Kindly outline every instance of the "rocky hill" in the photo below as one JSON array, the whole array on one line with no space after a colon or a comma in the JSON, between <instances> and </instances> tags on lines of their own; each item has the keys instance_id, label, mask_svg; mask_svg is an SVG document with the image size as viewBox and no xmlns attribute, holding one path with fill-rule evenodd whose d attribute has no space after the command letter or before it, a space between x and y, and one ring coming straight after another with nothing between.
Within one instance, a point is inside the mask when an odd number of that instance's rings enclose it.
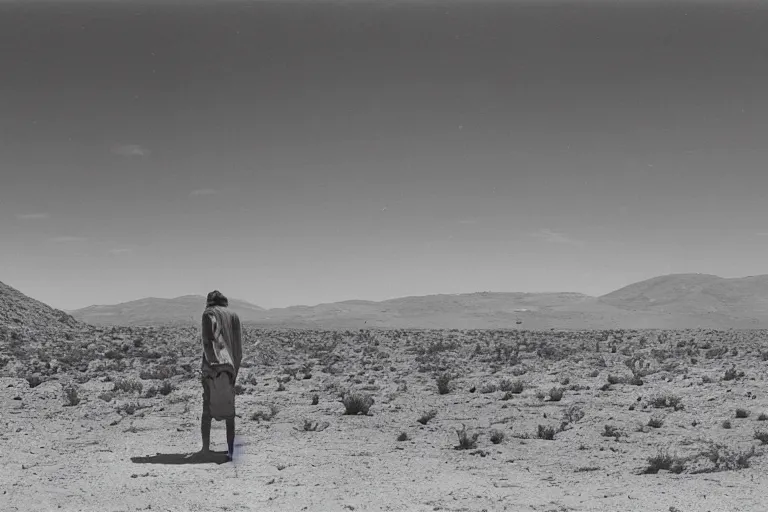
<instances>
[{"instance_id":1,"label":"rocky hill","mask_svg":"<svg viewBox=\"0 0 768 512\"><path fill-rule=\"evenodd\" d=\"M76 328L83 327L81 323L68 313L53 308L24 294L18 290L0 281L0 326L13 329L24 328L38 330L69 328Z\"/></svg>"},{"instance_id":2,"label":"rocky hill","mask_svg":"<svg viewBox=\"0 0 768 512\"><path fill-rule=\"evenodd\" d=\"M184 325L195 324L199 322L206 302L206 297L195 295L189 295L169 299L151 297L113 305L96 305L70 312L78 319L89 324L107 326L113 325L132 326L167 325ZM243 321L252 321L261 319L264 309L260 307L238 299L229 299L229 307L238 313Z\"/></svg>"}]
</instances>

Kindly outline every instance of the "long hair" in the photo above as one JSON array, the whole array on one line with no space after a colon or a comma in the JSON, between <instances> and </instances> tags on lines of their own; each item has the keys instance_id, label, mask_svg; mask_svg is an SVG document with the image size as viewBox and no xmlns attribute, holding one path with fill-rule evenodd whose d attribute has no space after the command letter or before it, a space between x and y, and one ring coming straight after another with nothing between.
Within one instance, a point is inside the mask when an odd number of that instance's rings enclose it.
<instances>
[{"instance_id":1,"label":"long hair","mask_svg":"<svg viewBox=\"0 0 768 512\"><path fill-rule=\"evenodd\" d=\"M217 290L215 290L207 294L206 307L212 307L216 306L227 307L228 305L228 301L227 297Z\"/></svg>"}]
</instances>

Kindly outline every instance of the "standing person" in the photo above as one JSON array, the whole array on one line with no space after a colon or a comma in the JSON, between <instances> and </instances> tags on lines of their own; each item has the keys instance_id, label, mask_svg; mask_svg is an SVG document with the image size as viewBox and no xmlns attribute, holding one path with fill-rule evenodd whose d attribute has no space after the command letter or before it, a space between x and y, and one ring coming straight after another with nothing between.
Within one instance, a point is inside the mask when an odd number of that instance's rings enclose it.
<instances>
[{"instance_id":1,"label":"standing person","mask_svg":"<svg viewBox=\"0 0 768 512\"><path fill-rule=\"evenodd\" d=\"M202 447L201 454L206 455L210 453L210 435L212 420L225 420L228 451L228 460L232 460L234 452L235 428L235 384L242 359L241 326L238 314L228 309L228 299L216 289L207 295L206 307L202 316L202 332L203 354L201 367L203 391L203 407L201 423Z\"/></svg>"}]
</instances>

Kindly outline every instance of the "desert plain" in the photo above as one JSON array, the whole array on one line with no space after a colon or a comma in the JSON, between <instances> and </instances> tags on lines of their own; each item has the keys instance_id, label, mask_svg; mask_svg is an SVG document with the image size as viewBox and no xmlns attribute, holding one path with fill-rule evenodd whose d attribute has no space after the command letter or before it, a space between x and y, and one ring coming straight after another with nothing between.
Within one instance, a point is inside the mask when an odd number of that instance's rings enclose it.
<instances>
[{"instance_id":1,"label":"desert plain","mask_svg":"<svg viewBox=\"0 0 768 512\"><path fill-rule=\"evenodd\" d=\"M2 285L0 335L0 454L0 511L209 511L213 510L306 511L670 511L757 511L766 509L768 421L765 374L768 363L768 330L730 329L427 329L272 329L244 324L244 360L238 377L236 457L226 462L224 424L213 422L213 456L197 460L187 457L200 449L201 386L199 380L201 336L197 326L93 326Z\"/></svg>"}]
</instances>

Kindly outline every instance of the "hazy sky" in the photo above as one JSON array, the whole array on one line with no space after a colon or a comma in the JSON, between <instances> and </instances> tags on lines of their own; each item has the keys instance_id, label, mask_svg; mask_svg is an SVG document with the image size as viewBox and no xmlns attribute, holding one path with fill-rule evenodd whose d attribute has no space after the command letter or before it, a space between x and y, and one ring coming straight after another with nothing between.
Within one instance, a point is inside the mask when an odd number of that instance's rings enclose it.
<instances>
[{"instance_id":1,"label":"hazy sky","mask_svg":"<svg viewBox=\"0 0 768 512\"><path fill-rule=\"evenodd\" d=\"M667 273L704 272L726 277L768 273L768 10L765 3L715 2L519 2L311 1L173 2L0 2L0 280L38 299L64 309L136 299L207 293L214 288L269 308L358 298L376 300L399 296L480 291L578 291L598 295L641 279Z\"/></svg>"}]
</instances>

